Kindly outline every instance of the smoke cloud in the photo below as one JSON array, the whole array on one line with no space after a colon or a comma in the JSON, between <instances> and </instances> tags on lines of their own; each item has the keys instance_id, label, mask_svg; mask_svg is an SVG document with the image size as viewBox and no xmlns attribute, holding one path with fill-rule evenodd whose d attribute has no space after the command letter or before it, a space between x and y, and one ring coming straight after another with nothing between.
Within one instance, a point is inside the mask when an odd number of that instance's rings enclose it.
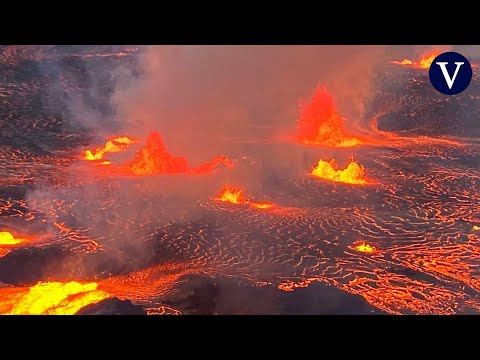
<instances>
[{"instance_id":1,"label":"smoke cloud","mask_svg":"<svg viewBox=\"0 0 480 360\"><path fill-rule=\"evenodd\" d=\"M144 139L152 130L158 130L163 136L169 150L174 154L184 155L194 163L199 163L219 154L241 157L247 155L249 149L257 144L275 142L294 133L301 99L309 101L317 85L325 85L334 98L340 114L346 118L347 127L362 126L365 104L371 98L373 76L377 65L385 63L388 54L384 46L153 46L145 48L139 62L141 76L133 81L124 81L122 86L118 86L112 98L112 103L124 132ZM276 169L287 169L296 174L304 173L304 149L273 147L258 152L265 152L269 159L263 162L264 167L274 163ZM256 181L250 181L255 186L261 174L255 173Z\"/></svg>"},{"instance_id":2,"label":"smoke cloud","mask_svg":"<svg viewBox=\"0 0 480 360\"><path fill-rule=\"evenodd\" d=\"M126 135L144 140L151 131L159 130L170 153L186 157L193 167L218 155L224 155L235 160L238 165L233 169L224 169L213 175L195 176L167 176L136 178L134 186L128 180L112 179L116 184L105 191L105 183L90 183L82 189L60 191L44 188L35 190L26 196L30 204L42 204L46 209L57 200L75 203L74 211L78 215L72 225L87 228L91 238L105 238L112 228L121 235L116 241L120 245L138 249L145 245L136 240L151 235L151 225L156 222L159 227L174 219L178 221L192 221L202 216L194 205L196 201L205 201L214 196L225 183L242 186L247 194L258 200L268 200L268 184L285 178L305 175L319 158L344 157L352 156L351 150L310 149L280 141L294 133L301 99L309 100L317 85L325 85L334 98L339 112L346 120L346 128L361 127L366 103L374 92L373 76L377 65L385 63L389 55L388 48L381 46L150 46L141 49L138 60L119 64L114 69L106 69L93 61L83 67L89 79L80 90L67 97L68 119L73 126L77 123L98 136ZM120 156L132 159L137 146ZM72 167L71 176L74 181L80 177L78 169ZM112 90L104 90L108 82ZM105 111L107 102L111 110ZM99 75L106 71L108 75Z\"/></svg>"},{"instance_id":3,"label":"smoke cloud","mask_svg":"<svg viewBox=\"0 0 480 360\"><path fill-rule=\"evenodd\" d=\"M152 46L145 49L140 61L143 76L124 87L119 87L113 97L113 103L120 121L137 136L144 136L153 129L157 129L171 141L174 150L190 151L192 156L198 154L198 148L209 148L218 145L211 139L242 136L259 137L259 128L266 129L266 136L281 127L294 128L300 98L310 98L317 84L326 85L335 98L341 113L352 122L362 117L364 103L371 91L372 73L376 65L385 61L385 48L380 46Z\"/></svg>"}]
</instances>

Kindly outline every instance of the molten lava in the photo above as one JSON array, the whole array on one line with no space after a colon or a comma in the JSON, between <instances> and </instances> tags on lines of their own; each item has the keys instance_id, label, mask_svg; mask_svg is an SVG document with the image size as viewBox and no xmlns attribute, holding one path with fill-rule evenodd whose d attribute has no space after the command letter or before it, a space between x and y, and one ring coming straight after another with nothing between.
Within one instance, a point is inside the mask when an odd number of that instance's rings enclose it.
<instances>
[{"instance_id":1,"label":"molten lava","mask_svg":"<svg viewBox=\"0 0 480 360\"><path fill-rule=\"evenodd\" d=\"M425 69L428 69L433 61L437 56L441 54L442 53L438 50L433 50L423 55L422 56L418 62L418 66Z\"/></svg>"},{"instance_id":2,"label":"molten lava","mask_svg":"<svg viewBox=\"0 0 480 360\"><path fill-rule=\"evenodd\" d=\"M215 196L215 200L219 201L228 202L235 204L245 204L248 202L241 189L235 188L228 185L226 185L220 194L216 197Z\"/></svg>"},{"instance_id":3,"label":"molten lava","mask_svg":"<svg viewBox=\"0 0 480 360\"><path fill-rule=\"evenodd\" d=\"M206 162L195 168L190 167L186 158L181 156L173 156L168 152L159 132L152 132L148 138L145 146L137 152L134 160L130 167L133 173L137 175L170 174L188 173L199 174L203 174L210 173L221 164L232 166L232 162L224 157L218 156L210 162Z\"/></svg>"},{"instance_id":4,"label":"molten lava","mask_svg":"<svg viewBox=\"0 0 480 360\"><path fill-rule=\"evenodd\" d=\"M271 203L265 202L255 202L249 201L247 197L244 195L242 190L238 188L229 185L225 185L219 195L213 199L217 201L228 202L234 204L241 204L248 205L255 208L260 209L269 209L275 206Z\"/></svg>"},{"instance_id":5,"label":"molten lava","mask_svg":"<svg viewBox=\"0 0 480 360\"><path fill-rule=\"evenodd\" d=\"M84 160L94 161L103 159L104 153L114 153L122 151L132 144L136 143L136 140L125 136L121 136L123 137L119 137L113 138L108 140L103 147L96 148L94 151L89 149L85 151L84 156Z\"/></svg>"},{"instance_id":6,"label":"molten lava","mask_svg":"<svg viewBox=\"0 0 480 360\"><path fill-rule=\"evenodd\" d=\"M308 287L311 283L312 282L311 278L306 280L297 282L291 281L287 281L279 284L278 287L279 290L287 292L292 292L297 288L304 288Z\"/></svg>"},{"instance_id":7,"label":"molten lava","mask_svg":"<svg viewBox=\"0 0 480 360\"><path fill-rule=\"evenodd\" d=\"M354 244L354 249L360 252L368 253L372 253L376 252L376 248L374 246L370 245L365 242L360 242L355 245Z\"/></svg>"},{"instance_id":8,"label":"molten lava","mask_svg":"<svg viewBox=\"0 0 480 360\"><path fill-rule=\"evenodd\" d=\"M369 182L365 179L364 172L364 167L355 161L351 161L345 169L341 170L337 169L336 161L332 159L330 162L319 160L318 164L311 170L311 175L327 180L344 183L361 185L362 184L366 184Z\"/></svg>"},{"instance_id":9,"label":"molten lava","mask_svg":"<svg viewBox=\"0 0 480 360\"><path fill-rule=\"evenodd\" d=\"M0 246L5 245L16 245L21 243L25 241L25 239L17 238L16 238L9 232L3 231L1 232L0 233Z\"/></svg>"},{"instance_id":10,"label":"molten lava","mask_svg":"<svg viewBox=\"0 0 480 360\"><path fill-rule=\"evenodd\" d=\"M109 297L109 294L104 291L97 289L97 283L88 283L82 284L74 281L69 283L55 282L41 282L31 287L24 293L19 288L6 289L6 291L11 290L12 294L9 296L2 296L0 303L0 314L13 315L71 315L87 305L92 304Z\"/></svg>"},{"instance_id":11,"label":"molten lava","mask_svg":"<svg viewBox=\"0 0 480 360\"><path fill-rule=\"evenodd\" d=\"M416 67L424 69L428 69L436 57L441 54L441 51L440 51L436 49L423 54L417 62L411 60L407 58L406 58L400 62L398 61L394 61L395 64L416 66Z\"/></svg>"},{"instance_id":12,"label":"molten lava","mask_svg":"<svg viewBox=\"0 0 480 360\"><path fill-rule=\"evenodd\" d=\"M405 65L412 65L414 62L411 60L407 58L406 58L400 62L400 64Z\"/></svg>"},{"instance_id":13,"label":"molten lava","mask_svg":"<svg viewBox=\"0 0 480 360\"><path fill-rule=\"evenodd\" d=\"M258 209L268 209L273 207L273 205L272 203L264 202L250 202L250 205Z\"/></svg>"},{"instance_id":14,"label":"molten lava","mask_svg":"<svg viewBox=\"0 0 480 360\"><path fill-rule=\"evenodd\" d=\"M303 104L297 127L297 139L302 143L328 146L341 147L355 146L361 143L360 140L347 134L344 127L344 123L337 111L332 97L325 88L319 87L318 86L310 102Z\"/></svg>"}]
</instances>

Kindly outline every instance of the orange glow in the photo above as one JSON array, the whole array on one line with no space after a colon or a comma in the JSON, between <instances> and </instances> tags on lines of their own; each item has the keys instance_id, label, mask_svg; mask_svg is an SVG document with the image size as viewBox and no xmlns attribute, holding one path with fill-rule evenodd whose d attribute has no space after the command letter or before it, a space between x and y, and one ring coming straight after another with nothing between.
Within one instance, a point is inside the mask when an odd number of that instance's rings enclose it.
<instances>
[{"instance_id":1,"label":"orange glow","mask_svg":"<svg viewBox=\"0 0 480 360\"><path fill-rule=\"evenodd\" d=\"M260 209L268 209L273 208L274 204L266 202L255 202L249 201L247 197L244 195L242 190L238 188L229 185L225 185L219 195L213 199L217 201L228 202L234 204L241 204L248 205L255 208Z\"/></svg>"},{"instance_id":2,"label":"orange glow","mask_svg":"<svg viewBox=\"0 0 480 360\"><path fill-rule=\"evenodd\" d=\"M145 297L156 298L177 282L180 277L192 273L190 267L181 263L168 263L147 268L123 275L111 277L100 281L40 282L33 286L25 286L21 287L13 286L0 287L0 315L15 314L34 314L69 315L74 314L86 306L114 296L122 299L128 299L132 301L143 301Z\"/></svg>"},{"instance_id":3,"label":"orange glow","mask_svg":"<svg viewBox=\"0 0 480 360\"><path fill-rule=\"evenodd\" d=\"M400 62L403 65L412 65L413 63L413 61L407 58L406 58Z\"/></svg>"},{"instance_id":4,"label":"orange glow","mask_svg":"<svg viewBox=\"0 0 480 360\"><path fill-rule=\"evenodd\" d=\"M85 150L84 160L90 160L88 161L99 160L103 158L104 152L102 149L98 149L93 151L91 150Z\"/></svg>"},{"instance_id":5,"label":"orange glow","mask_svg":"<svg viewBox=\"0 0 480 360\"><path fill-rule=\"evenodd\" d=\"M365 242L358 242L354 247L354 249L360 252L368 253L372 253L376 252L376 248L374 246L370 245Z\"/></svg>"},{"instance_id":6,"label":"orange glow","mask_svg":"<svg viewBox=\"0 0 480 360\"><path fill-rule=\"evenodd\" d=\"M442 53L438 50L434 50L422 55L422 56L418 62L418 66L425 69L428 69L433 61L437 56L441 54Z\"/></svg>"},{"instance_id":7,"label":"orange glow","mask_svg":"<svg viewBox=\"0 0 480 360\"><path fill-rule=\"evenodd\" d=\"M338 170L335 160L333 159L329 162L320 159L318 163L311 171L311 175L327 180L351 184L366 184L369 182L365 179L364 172L364 167L355 161L351 161L348 165L344 170Z\"/></svg>"},{"instance_id":8,"label":"orange glow","mask_svg":"<svg viewBox=\"0 0 480 360\"><path fill-rule=\"evenodd\" d=\"M231 160L224 156L216 156L213 160L209 162L205 162L201 164L193 170L193 172L202 174L203 173L207 173L211 172L216 168L221 165L223 165L230 168L234 167L234 163Z\"/></svg>"},{"instance_id":9,"label":"orange glow","mask_svg":"<svg viewBox=\"0 0 480 360\"><path fill-rule=\"evenodd\" d=\"M156 131L151 133L146 142L146 146L141 149L137 152L134 160L130 167L133 173L137 175L170 174L188 173L197 174L204 174L212 172L221 164L229 166L233 166L232 162L225 157L218 156L210 162L206 162L195 168L190 167L186 158L181 156L174 156L168 152L160 134Z\"/></svg>"},{"instance_id":10,"label":"orange glow","mask_svg":"<svg viewBox=\"0 0 480 360\"><path fill-rule=\"evenodd\" d=\"M311 278L306 280L297 282L289 281L284 282L279 284L277 287L279 290L287 292L291 292L295 290L297 288L304 288L308 287L311 283L312 282Z\"/></svg>"},{"instance_id":11,"label":"orange glow","mask_svg":"<svg viewBox=\"0 0 480 360\"><path fill-rule=\"evenodd\" d=\"M216 197L215 196L215 200L219 201L228 202L235 204L246 204L247 200L243 193L241 189L236 188L226 185L220 194Z\"/></svg>"},{"instance_id":12,"label":"orange glow","mask_svg":"<svg viewBox=\"0 0 480 360\"><path fill-rule=\"evenodd\" d=\"M250 202L251 206L256 208L259 209L268 209L273 207L273 204L265 202Z\"/></svg>"},{"instance_id":13,"label":"orange glow","mask_svg":"<svg viewBox=\"0 0 480 360\"><path fill-rule=\"evenodd\" d=\"M5 256L11 252L11 250L9 249L1 248L0 246L0 257L1 257Z\"/></svg>"},{"instance_id":14,"label":"orange glow","mask_svg":"<svg viewBox=\"0 0 480 360\"><path fill-rule=\"evenodd\" d=\"M435 49L430 51L423 54L417 62L413 61L407 58L406 58L400 62L399 61L395 61L392 63L403 65L411 65L420 68L424 69L428 69L433 61L437 56L441 54L440 50Z\"/></svg>"},{"instance_id":15,"label":"orange glow","mask_svg":"<svg viewBox=\"0 0 480 360\"><path fill-rule=\"evenodd\" d=\"M342 147L347 147L361 144L360 140L347 134L344 127L344 122L337 111L332 97L324 87L317 87L311 101L302 105L301 113L298 120L297 131L297 138L301 143L327 146Z\"/></svg>"},{"instance_id":16,"label":"orange glow","mask_svg":"<svg viewBox=\"0 0 480 360\"><path fill-rule=\"evenodd\" d=\"M136 143L137 140L124 136L113 138L108 140L103 147L99 147L94 150L89 149L85 151L84 156L84 160L94 161L103 159L104 153L114 153L122 151L132 144Z\"/></svg>"},{"instance_id":17,"label":"orange glow","mask_svg":"<svg viewBox=\"0 0 480 360\"><path fill-rule=\"evenodd\" d=\"M24 239L20 239L16 238L9 232L3 231L4 232L0 232L0 245L15 245L20 243L24 241Z\"/></svg>"},{"instance_id":18,"label":"orange glow","mask_svg":"<svg viewBox=\"0 0 480 360\"><path fill-rule=\"evenodd\" d=\"M104 291L97 289L98 283L81 283L73 281L68 283L56 282L41 282L27 289L19 288L13 288L11 296L2 297L0 304L0 314L13 315L71 315L87 305L92 304L109 297L109 294Z\"/></svg>"},{"instance_id":19,"label":"orange glow","mask_svg":"<svg viewBox=\"0 0 480 360\"><path fill-rule=\"evenodd\" d=\"M480 226L476 225L474 225L473 228L473 230L480 230Z\"/></svg>"}]
</instances>

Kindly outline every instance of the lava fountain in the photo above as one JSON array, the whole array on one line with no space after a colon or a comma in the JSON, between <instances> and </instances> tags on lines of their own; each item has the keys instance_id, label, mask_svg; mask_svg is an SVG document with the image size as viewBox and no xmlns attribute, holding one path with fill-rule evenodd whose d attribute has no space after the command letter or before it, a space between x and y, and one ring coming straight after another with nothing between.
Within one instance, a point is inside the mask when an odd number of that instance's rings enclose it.
<instances>
[{"instance_id":1,"label":"lava fountain","mask_svg":"<svg viewBox=\"0 0 480 360\"><path fill-rule=\"evenodd\" d=\"M441 54L442 53L438 50L433 50L423 55L422 56L418 62L418 65L420 68L427 69L429 68L433 61L437 56Z\"/></svg>"},{"instance_id":2,"label":"lava fountain","mask_svg":"<svg viewBox=\"0 0 480 360\"><path fill-rule=\"evenodd\" d=\"M72 315L82 308L90 304L96 303L108 297L108 293L98 289L98 283L81 283L73 281L68 283L56 282L41 282L27 289L13 287L11 288L2 288L0 291L1 296L0 305L0 314L7 315Z\"/></svg>"},{"instance_id":3,"label":"lava fountain","mask_svg":"<svg viewBox=\"0 0 480 360\"><path fill-rule=\"evenodd\" d=\"M175 156L169 153L165 145L159 132L154 131L150 134L144 147L137 152L134 160L130 167L131 171L136 175L171 174L189 173L192 174L206 174L212 172L221 164L231 167L233 164L230 160L222 156L217 156L211 161L200 164L198 167L192 168L185 157L181 156Z\"/></svg>"},{"instance_id":4,"label":"lava fountain","mask_svg":"<svg viewBox=\"0 0 480 360\"><path fill-rule=\"evenodd\" d=\"M328 162L324 160L319 160L318 164L312 169L311 174L316 177L331 181L345 183L350 184L363 185L370 183L366 179L364 175L365 171L363 166L358 163L354 161L350 162L345 169L338 169L337 165L334 159Z\"/></svg>"},{"instance_id":5,"label":"lava fountain","mask_svg":"<svg viewBox=\"0 0 480 360\"><path fill-rule=\"evenodd\" d=\"M228 202L235 204L243 204L247 203L247 200L241 189L240 189L227 185L226 184L220 194L216 197L215 196L215 200L219 201Z\"/></svg>"},{"instance_id":6,"label":"lava fountain","mask_svg":"<svg viewBox=\"0 0 480 360\"><path fill-rule=\"evenodd\" d=\"M260 209L269 209L275 206L271 203L267 202L255 202L251 201L246 197L241 189L229 185L225 185L220 194L215 197L214 200L224 202L235 204L239 204L248 205L255 208Z\"/></svg>"},{"instance_id":7,"label":"lava fountain","mask_svg":"<svg viewBox=\"0 0 480 360\"><path fill-rule=\"evenodd\" d=\"M86 160L93 161L98 160L102 160L106 152L107 153L113 153L120 152L126 149L128 146L137 142L135 139L130 138L125 136L118 137L112 138L108 140L103 147L99 147L93 150L89 149L85 150L83 159ZM110 163L108 162L103 162L102 164Z\"/></svg>"},{"instance_id":8,"label":"lava fountain","mask_svg":"<svg viewBox=\"0 0 480 360\"><path fill-rule=\"evenodd\" d=\"M407 58L406 58L400 62L400 64L405 65L412 65L414 62L411 60Z\"/></svg>"},{"instance_id":9,"label":"lava fountain","mask_svg":"<svg viewBox=\"0 0 480 360\"><path fill-rule=\"evenodd\" d=\"M373 246L363 241L360 241L356 243L353 248L357 251L365 253L374 253L376 252L376 248Z\"/></svg>"},{"instance_id":10,"label":"lava fountain","mask_svg":"<svg viewBox=\"0 0 480 360\"><path fill-rule=\"evenodd\" d=\"M310 102L305 102L301 104L301 112L298 120L297 129L297 136L298 141L304 144L309 144L338 147L348 147L358 145L362 142L360 140L346 133L343 120L337 111L332 97L324 87L317 87L313 96Z\"/></svg>"}]
</instances>

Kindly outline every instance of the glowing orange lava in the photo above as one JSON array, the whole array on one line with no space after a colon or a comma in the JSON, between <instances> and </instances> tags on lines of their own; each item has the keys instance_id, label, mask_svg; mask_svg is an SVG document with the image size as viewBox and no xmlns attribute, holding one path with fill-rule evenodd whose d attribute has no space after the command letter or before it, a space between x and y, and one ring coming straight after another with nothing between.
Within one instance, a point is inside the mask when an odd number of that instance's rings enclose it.
<instances>
[{"instance_id":1,"label":"glowing orange lava","mask_svg":"<svg viewBox=\"0 0 480 360\"><path fill-rule=\"evenodd\" d=\"M433 61L437 56L441 54L440 50L435 49L423 54L417 62L411 60L407 58L406 58L400 62L399 61L395 61L392 63L403 65L411 65L420 68L424 69L428 69Z\"/></svg>"},{"instance_id":2,"label":"glowing orange lava","mask_svg":"<svg viewBox=\"0 0 480 360\"><path fill-rule=\"evenodd\" d=\"M311 170L311 175L327 180L344 183L361 185L366 184L369 182L365 179L364 172L364 167L355 161L351 161L348 165L344 170L338 170L336 163L333 158L332 160L328 162L323 160L319 160L318 164Z\"/></svg>"},{"instance_id":3,"label":"glowing orange lava","mask_svg":"<svg viewBox=\"0 0 480 360\"><path fill-rule=\"evenodd\" d=\"M97 289L98 283L81 283L73 281L68 283L58 282L41 282L27 289L14 287L1 289L2 297L0 301L0 314L11 315L71 315L87 305L92 304L109 297L109 293Z\"/></svg>"},{"instance_id":4,"label":"glowing orange lava","mask_svg":"<svg viewBox=\"0 0 480 360\"><path fill-rule=\"evenodd\" d=\"M11 252L11 250L10 249L2 248L0 246L0 257L1 257L5 256Z\"/></svg>"},{"instance_id":5,"label":"glowing orange lava","mask_svg":"<svg viewBox=\"0 0 480 360\"><path fill-rule=\"evenodd\" d=\"M405 65L412 65L414 62L411 60L407 58L406 58L400 62L400 64Z\"/></svg>"},{"instance_id":6,"label":"glowing orange lava","mask_svg":"<svg viewBox=\"0 0 480 360\"><path fill-rule=\"evenodd\" d=\"M376 252L376 248L374 246L370 245L365 242L358 242L354 247L354 249L360 252L368 253L372 253Z\"/></svg>"},{"instance_id":7,"label":"glowing orange lava","mask_svg":"<svg viewBox=\"0 0 480 360\"><path fill-rule=\"evenodd\" d=\"M297 288L304 288L309 287L312 281L309 279L305 280L296 282L292 281L287 281L279 284L277 287L279 290L287 292L292 292Z\"/></svg>"},{"instance_id":8,"label":"glowing orange lava","mask_svg":"<svg viewBox=\"0 0 480 360\"><path fill-rule=\"evenodd\" d=\"M0 245L15 245L21 243L25 241L25 239L15 238L11 233L6 231L2 231L1 233L0 231Z\"/></svg>"},{"instance_id":9,"label":"glowing orange lava","mask_svg":"<svg viewBox=\"0 0 480 360\"><path fill-rule=\"evenodd\" d=\"M442 53L438 50L434 50L422 55L422 56L418 62L418 66L425 69L428 69L433 61L437 56L441 54Z\"/></svg>"},{"instance_id":10,"label":"glowing orange lava","mask_svg":"<svg viewBox=\"0 0 480 360\"><path fill-rule=\"evenodd\" d=\"M273 205L272 203L264 202L250 202L250 205L258 209L268 209L273 207Z\"/></svg>"},{"instance_id":11,"label":"glowing orange lava","mask_svg":"<svg viewBox=\"0 0 480 360\"><path fill-rule=\"evenodd\" d=\"M225 157L218 156L210 162L205 162L195 168L190 167L186 158L181 156L173 156L168 152L159 132L152 132L147 139L146 146L141 149L137 152L134 160L130 167L133 173L137 175L170 174L188 173L197 174L204 174L212 172L221 164L232 166L232 162Z\"/></svg>"},{"instance_id":12,"label":"glowing orange lava","mask_svg":"<svg viewBox=\"0 0 480 360\"><path fill-rule=\"evenodd\" d=\"M228 185L226 185L223 189L221 193L216 197L215 196L215 200L219 201L228 202L235 204L245 204L248 202L241 189L235 188Z\"/></svg>"},{"instance_id":13,"label":"glowing orange lava","mask_svg":"<svg viewBox=\"0 0 480 360\"><path fill-rule=\"evenodd\" d=\"M217 201L228 202L234 204L241 204L248 205L255 208L260 209L269 209L275 206L271 203L265 202L255 202L249 201L247 197L244 195L242 190L238 188L229 185L225 185L219 195L213 199Z\"/></svg>"},{"instance_id":14,"label":"glowing orange lava","mask_svg":"<svg viewBox=\"0 0 480 360\"><path fill-rule=\"evenodd\" d=\"M103 159L104 153L114 153L122 151L132 144L136 143L136 140L125 136L118 137L112 138L107 141L103 147L99 147L94 150L89 149L85 151L83 159L91 161L99 160ZM106 162L101 163L106 165Z\"/></svg>"},{"instance_id":15,"label":"glowing orange lava","mask_svg":"<svg viewBox=\"0 0 480 360\"><path fill-rule=\"evenodd\" d=\"M301 113L298 120L297 131L297 138L301 143L327 146L342 147L354 146L360 144L360 140L347 134L344 127L344 122L337 111L332 97L324 87L317 87L311 101L302 105Z\"/></svg>"}]
</instances>

